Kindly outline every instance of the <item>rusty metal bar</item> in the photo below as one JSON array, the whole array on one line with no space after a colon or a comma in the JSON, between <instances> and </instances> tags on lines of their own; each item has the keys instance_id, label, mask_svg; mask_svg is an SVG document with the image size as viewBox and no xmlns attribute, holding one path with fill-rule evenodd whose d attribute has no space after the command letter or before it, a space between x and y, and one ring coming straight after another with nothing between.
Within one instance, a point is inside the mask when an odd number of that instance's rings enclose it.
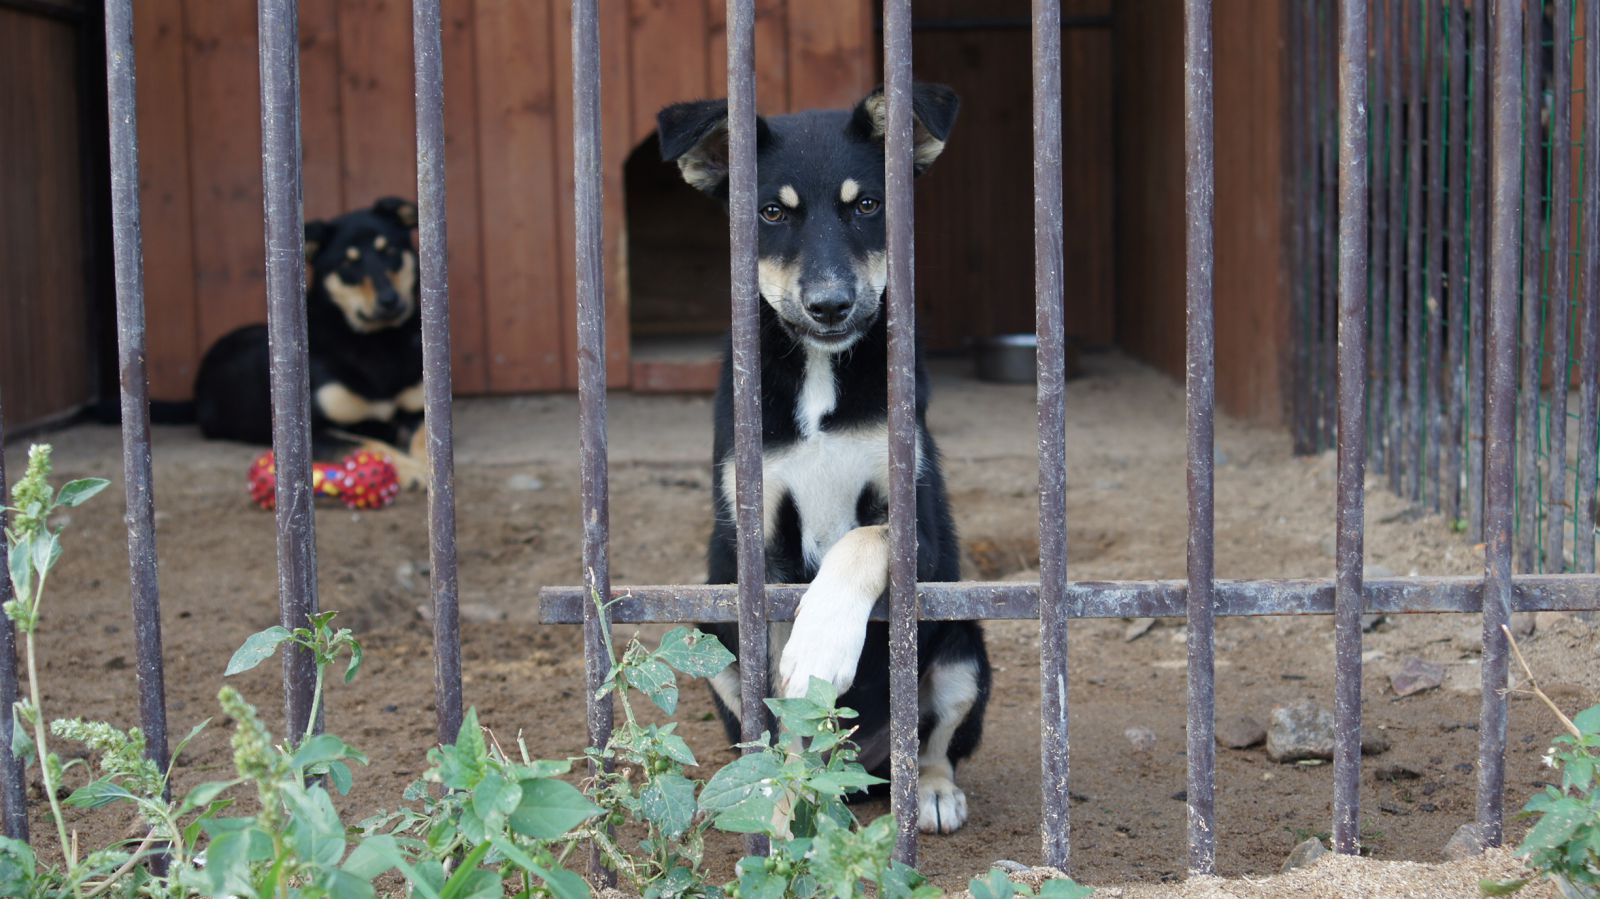
<instances>
[{"instance_id":1,"label":"rusty metal bar","mask_svg":"<svg viewBox=\"0 0 1600 899\"><path fill-rule=\"evenodd\" d=\"M303 627L318 608L312 484L302 188L300 142L297 0L261 0L258 11L266 254L265 265L271 369L274 462L277 474L276 515L280 617L285 628ZM320 730L321 721L310 721L315 681L314 659L307 650L291 647L283 656L287 740L293 745L306 733Z\"/></svg>"},{"instance_id":2,"label":"rusty metal bar","mask_svg":"<svg viewBox=\"0 0 1600 899\"><path fill-rule=\"evenodd\" d=\"M730 585L665 586L614 586L612 620L617 623L728 622L737 620L737 589ZM922 620L1025 620L1038 618L1040 584L1029 582L922 582L917 585ZM1062 597L1067 618L1185 617L1187 608L1187 581L1068 582ZM1364 579L1362 614L1481 613L1485 581L1479 576ZM1214 588L1216 616L1330 615L1335 611L1336 581L1332 579L1217 581ZM1590 575L1519 575L1511 581L1513 611L1568 611L1600 609L1600 580ZM549 587L541 590L540 621L550 624L579 624L588 595L583 587ZM771 621L790 621L807 585L767 585ZM871 614L872 620L888 621L888 604L880 601Z\"/></svg>"},{"instance_id":3,"label":"rusty metal bar","mask_svg":"<svg viewBox=\"0 0 1600 899\"><path fill-rule=\"evenodd\" d=\"M1445 143L1445 28L1442 2L1428 0L1427 13L1427 294L1422 294L1427 320L1427 454L1423 466L1427 507L1438 513L1445 471L1440 463L1440 447L1445 439L1445 321L1443 317L1443 287L1445 283Z\"/></svg>"},{"instance_id":4,"label":"rusty metal bar","mask_svg":"<svg viewBox=\"0 0 1600 899\"><path fill-rule=\"evenodd\" d=\"M1576 486L1574 517L1574 569L1581 572L1595 572L1595 529L1597 383L1600 379L1600 224L1600 126L1600 0L1585 0L1585 26L1584 155L1586 166L1581 222L1583 291L1580 363L1580 415L1577 457L1574 475Z\"/></svg>"},{"instance_id":5,"label":"rusty metal bar","mask_svg":"<svg viewBox=\"0 0 1600 899\"><path fill-rule=\"evenodd\" d=\"M1215 187L1212 32L1212 0L1188 0L1185 4L1186 288L1187 305L1186 386L1188 491L1187 594L1187 663L1188 677L1186 806L1189 872L1206 875L1215 873L1215 712L1213 588L1214 574L1214 369L1214 193ZM1341 421L1340 442L1345 442L1347 433L1360 441L1363 431L1346 432ZM1352 0L1363 7L1367 0Z\"/></svg>"},{"instance_id":6,"label":"rusty metal bar","mask_svg":"<svg viewBox=\"0 0 1600 899\"><path fill-rule=\"evenodd\" d=\"M1407 261L1405 329L1406 337L1406 376L1402 470L1404 496L1416 501L1421 500L1421 428L1423 412L1422 395L1422 329L1425 313L1423 301L1422 217L1422 59L1421 21L1418 14L1419 0L1401 0L1405 10L1404 43L1401 55L1407 70L1407 175L1408 193L1406 219Z\"/></svg>"},{"instance_id":7,"label":"rusty metal bar","mask_svg":"<svg viewBox=\"0 0 1600 899\"><path fill-rule=\"evenodd\" d=\"M759 742L770 718L763 702L769 691L768 632L765 591L765 550L763 510L761 371L759 293L757 283L756 82L754 74L754 0L729 0L727 6L728 94L730 125L730 229L732 296L732 357L735 422L735 468L737 547L742 739L748 743ZM747 852L765 854L765 841L757 835L747 839Z\"/></svg>"},{"instance_id":8,"label":"rusty metal bar","mask_svg":"<svg viewBox=\"0 0 1600 899\"><path fill-rule=\"evenodd\" d=\"M442 744L455 741L463 716L453 453L452 384L450 341L443 69L440 0L413 0L414 73L416 102L418 200L425 419L429 475L430 576L433 619L437 737Z\"/></svg>"},{"instance_id":9,"label":"rusty metal bar","mask_svg":"<svg viewBox=\"0 0 1600 899\"><path fill-rule=\"evenodd\" d=\"M1322 425L1318 449L1329 447L1334 441L1337 410L1337 361L1336 357L1338 266L1337 246L1338 184L1335 168L1338 157L1337 114L1337 20L1336 0L1320 4L1325 12L1318 48L1321 55L1320 75L1326 88L1319 102L1324 103L1321 123L1323 155L1321 159L1324 225L1322 235L1323 266L1322 271L1318 377L1321 395L1319 409Z\"/></svg>"},{"instance_id":10,"label":"rusty metal bar","mask_svg":"<svg viewBox=\"0 0 1600 899\"><path fill-rule=\"evenodd\" d=\"M22 758L10 752L0 753L0 811L3 815L4 831L7 837L25 842L29 839L25 773ZM18 663L15 626L8 619L0 625L0 740L10 747L14 725L14 710L19 691ZM0 408L0 507L5 506L9 496L4 457L5 436L3 408ZM13 594L8 565L0 565L0 607L12 600ZM9 514L0 508L0 530L8 524Z\"/></svg>"},{"instance_id":11,"label":"rusty metal bar","mask_svg":"<svg viewBox=\"0 0 1600 899\"><path fill-rule=\"evenodd\" d=\"M1471 81L1471 159L1468 323L1466 479L1468 538L1473 541L1482 541L1484 520L1484 471L1483 467L1485 390L1485 310L1487 306L1487 249L1489 177L1487 98L1490 91L1486 69L1488 35L1486 2L1474 2L1472 8L1470 77Z\"/></svg>"},{"instance_id":12,"label":"rusty metal bar","mask_svg":"<svg viewBox=\"0 0 1600 899\"><path fill-rule=\"evenodd\" d=\"M1335 776L1333 842L1335 851L1354 854L1358 849L1361 721L1361 629L1366 408L1366 362L1367 208L1367 81L1368 51L1366 0L1341 0L1340 69L1340 185L1339 398L1336 556Z\"/></svg>"},{"instance_id":13,"label":"rusty metal bar","mask_svg":"<svg viewBox=\"0 0 1600 899\"><path fill-rule=\"evenodd\" d=\"M1451 522L1459 521L1462 514L1462 486L1465 356L1467 297L1465 212L1467 200L1466 159L1466 70L1465 19L1461 0L1451 0L1449 4L1448 41L1449 73L1448 200L1449 280L1444 296L1448 329L1446 403L1447 410L1445 487L1443 501L1444 510Z\"/></svg>"},{"instance_id":14,"label":"rusty metal bar","mask_svg":"<svg viewBox=\"0 0 1600 899\"><path fill-rule=\"evenodd\" d=\"M1554 22L1553 94L1550 121L1551 147L1551 273L1548 312L1551 341L1552 386L1549 411L1547 517L1544 570L1558 573L1565 570L1564 528L1568 506L1566 491L1566 439L1569 384L1568 345L1572 260L1570 255L1571 235L1571 0L1553 0Z\"/></svg>"},{"instance_id":15,"label":"rusty metal bar","mask_svg":"<svg viewBox=\"0 0 1600 899\"><path fill-rule=\"evenodd\" d=\"M572 50L574 71L573 101L577 319L584 585L587 601L583 610L588 738L592 746L604 746L612 732L614 711L611 699L596 696L609 671L607 617L591 598L610 595L609 548L609 503L605 344L605 297L603 244L600 71L597 0L573 0ZM591 859L591 870L600 868L598 851Z\"/></svg>"},{"instance_id":16,"label":"rusty metal bar","mask_svg":"<svg viewBox=\"0 0 1600 899\"><path fill-rule=\"evenodd\" d=\"M1513 466L1516 451L1513 416L1516 387L1515 353L1516 343L1518 220L1520 186L1518 180L1523 124L1524 97L1519 90L1522 65L1522 0L1496 0L1494 6L1493 97L1493 211L1490 223L1490 303L1487 344L1485 527L1486 563L1483 593L1483 645L1477 821L1484 846L1498 846L1502 839L1507 709L1507 643L1503 629L1511 613L1512 588Z\"/></svg>"},{"instance_id":17,"label":"rusty metal bar","mask_svg":"<svg viewBox=\"0 0 1600 899\"><path fill-rule=\"evenodd\" d=\"M1391 490L1398 495L1402 489L1402 466L1404 435L1404 328L1405 296L1403 288L1402 239L1409 224L1405 214L1403 191L1404 185L1402 124L1403 42L1403 7L1407 0L1389 0L1387 44L1384 51L1389 59L1387 152L1388 156L1388 207L1391 223L1388 238L1388 264L1385 300L1388 355L1388 400L1386 412L1387 447L1385 460Z\"/></svg>"},{"instance_id":18,"label":"rusty metal bar","mask_svg":"<svg viewBox=\"0 0 1600 899\"><path fill-rule=\"evenodd\" d=\"M912 177L913 156L911 0L884 0L884 78L887 101L886 144L886 209L888 236L888 365L890 605L891 808L900 827L895 858L908 865L915 866L918 810L918 716L915 479L916 468L914 268Z\"/></svg>"},{"instance_id":19,"label":"rusty metal bar","mask_svg":"<svg viewBox=\"0 0 1600 899\"><path fill-rule=\"evenodd\" d=\"M1522 86L1525 106L1523 121L1533 125L1523 131L1522 168L1522 281L1520 349L1521 383L1513 398L1516 403L1516 530L1516 569L1524 574L1539 570L1537 556L1537 423L1540 398L1541 296L1543 266L1542 223L1543 150L1541 145L1542 71L1540 60L1542 0L1528 0L1523 19L1523 59Z\"/></svg>"},{"instance_id":20,"label":"rusty metal bar","mask_svg":"<svg viewBox=\"0 0 1600 899\"><path fill-rule=\"evenodd\" d=\"M1037 350L1036 361L1039 483L1040 657L1041 712L1042 854L1045 864L1066 870L1070 854L1069 751L1067 631L1064 596L1067 574L1065 435L1064 229L1062 213L1061 48L1060 0L1034 0L1032 33L1034 164L1034 238Z\"/></svg>"},{"instance_id":21,"label":"rusty metal bar","mask_svg":"<svg viewBox=\"0 0 1600 899\"><path fill-rule=\"evenodd\" d=\"M1371 409L1377 409L1376 418L1380 423L1386 419L1384 412L1389 392L1390 374L1388 353L1386 272L1388 267L1389 213L1386 171L1387 114L1393 110L1386 105L1387 75L1387 7L1384 0L1371 0L1370 19L1372 51L1372 61L1369 81L1373 128L1370 133L1369 158L1371 169L1370 203L1372 212L1371 241L1369 355L1374 370L1369 395L1369 421L1373 416ZM1368 429L1368 444L1371 463L1379 471L1386 471L1388 451L1385 429L1381 426Z\"/></svg>"},{"instance_id":22,"label":"rusty metal bar","mask_svg":"<svg viewBox=\"0 0 1600 899\"><path fill-rule=\"evenodd\" d=\"M159 594L147 368L145 359L146 333L142 257L132 0L110 0L105 6L110 168L122 437L131 598L135 637L141 725L145 733L147 757L164 771L169 763ZM170 798L170 786L164 786L164 795Z\"/></svg>"}]
</instances>

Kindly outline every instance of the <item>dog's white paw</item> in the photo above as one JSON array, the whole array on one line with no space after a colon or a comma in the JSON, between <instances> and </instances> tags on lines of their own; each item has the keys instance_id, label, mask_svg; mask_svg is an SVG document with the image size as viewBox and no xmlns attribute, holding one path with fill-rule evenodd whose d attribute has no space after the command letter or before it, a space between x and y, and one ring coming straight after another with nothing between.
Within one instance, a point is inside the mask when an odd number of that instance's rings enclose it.
<instances>
[{"instance_id":1,"label":"dog's white paw","mask_svg":"<svg viewBox=\"0 0 1600 899\"><path fill-rule=\"evenodd\" d=\"M871 603L829 594L826 585L815 584L807 592L797 610L794 623L779 663L779 695L785 698L805 697L813 676L831 683L839 694L846 692L853 683L864 643L867 620Z\"/></svg>"},{"instance_id":2,"label":"dog's white paw","mask_svg":"<svg viewBox=\"0 0 1600 899\"><path fill-rule=\"evenodd\" d=\"M919 779L918 827L922 833L952 834L966 822L968 816L966 796L950 777L941 772L924 770Z\"/></svg>"}]
</instances>

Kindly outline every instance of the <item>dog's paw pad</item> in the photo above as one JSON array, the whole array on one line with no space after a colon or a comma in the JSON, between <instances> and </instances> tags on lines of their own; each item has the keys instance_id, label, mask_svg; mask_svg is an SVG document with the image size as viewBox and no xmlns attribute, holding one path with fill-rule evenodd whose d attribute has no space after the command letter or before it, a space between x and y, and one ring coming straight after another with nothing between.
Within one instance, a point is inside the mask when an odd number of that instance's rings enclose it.
<instances>
[{"instance_id":1,"label":"dog's paw pad","mask_svg":"<svg viewBox=\"0 0 1600 899\"><path fill-rule=\"evenodd\" d=\"M941 773L923 772L919 782L919 830L924 833L950 834L960 828L968 820L967 801L964 792L947 776Z\"/></svg>"}]
</instances>

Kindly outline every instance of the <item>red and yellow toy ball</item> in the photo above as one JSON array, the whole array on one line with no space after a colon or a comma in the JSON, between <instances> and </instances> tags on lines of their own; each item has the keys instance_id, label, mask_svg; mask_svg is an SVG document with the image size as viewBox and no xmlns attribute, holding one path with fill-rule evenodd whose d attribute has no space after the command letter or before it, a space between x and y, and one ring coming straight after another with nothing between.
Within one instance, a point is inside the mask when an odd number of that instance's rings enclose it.
<instances>
[{"instance_id":1,"label":"red and yellow toy ball","mask_svg":"<svg viewBox=\"0 0 1600 899\"><path fill-rule=\"evenodd\" d=\"M400 489L399 479L393 463L382 455L363 450L352 454L339 463L314 463L312 475L313 496L338 498L350 509L381 509L393 502ZM275 509L276 474L273 453L268 451L255 460L246 476L251 499L263 509Z\"/></svg>"}]
</instances>

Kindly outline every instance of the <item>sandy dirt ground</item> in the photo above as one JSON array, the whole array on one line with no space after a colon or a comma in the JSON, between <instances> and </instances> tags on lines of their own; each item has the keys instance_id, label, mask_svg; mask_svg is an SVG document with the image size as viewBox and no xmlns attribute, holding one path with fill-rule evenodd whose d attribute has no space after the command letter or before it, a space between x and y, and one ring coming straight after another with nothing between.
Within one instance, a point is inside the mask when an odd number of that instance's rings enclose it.
<instances>
[{"instance_id":1,"label":"sandy dirt ground","mask_svg":"<svg viewBox=\"0 0 1600 899\"><path fill-rule=\"evenodd\" d=\"M500 736L522 731L534 753L560 757L579 752L584 731L578 629L538 624L537 589L579 582L580 531L575 400L570 395L460 401L456 406L460 560L466 699ZM1129 643L1122 620L1075 622L1070 637L1073 874L1090 884L1126 884L1129 897L1184 877L1185 669L1182 621L1168 621ZM365 639L369 663L356 683L331 690L328 727L372 755L344 806L349 821L392 802L421 770L434 734L430 627L419 611L428 598L425 497L408 492L391 509L361 514L326 505L317 514L321 603ZM155 458L168 707L175 735L217 713L215 697L228 656L249 633L277 622L273 517L248 503L243 477L256 449L202 442L192 428L157 428ZM1365 639L1364 722L1392 747L1364 764L1361 829L1373 859L1439 862L1446 839L1475 813L1480 621L1476 616L1398 616ZM1181 386L1117 355L1091 355L1069 388L1068 487L1069 570L1074 579L1181 578L1185 572L1184 408ZM702 582L709 511L710 400L617 394L610 407L613 568L615 584ZM943 452L969 578L1031 578L1037 551L1036 437L1032 387L978 384L961 364L939 363L930 423ZM138 723L120 486L71 514L64 561L52 579L40 651L47 713ZM995 621L986 629L996 678L982 749L959 772L973 817L957 835L924 840L920 866L939 883L954 889L998 859L1039 862L1037 623ZM1333 457L1294 458L1285 431L1220 418L1217 429L1217 573L1219 577L1327 577L1333 574ZM1223 876L1269 876L1298 841L1330 828L1332 766L1277 765L1259 749L1218 751L1218 869ZM1273 706L1307 697L1332 707L1333 628L1327 617L1228 619L1217 624L1218 718L1245 713L1265 723ZM1370 575L1481 574L1483 556L1438 518L1414 512L1371 479L1367 495L1367 557ZM1570 616L1544 615L1524 647L1547 690L1570 711L1594 703L1600 692L1596 629ZM1518 695L1511 704L1507 806L1514 810L1543 783L1539 758L1556 726L1546 710ZM82 426L38 437L55 443L60 477L121 474L114 428ZM704 691L688 689L680 712L684 733L704 762L731 759ZM179 769L179 785L222 777L231 764L224 726L214 726L190 748ZM1411 655L1445 665L1449 675L1441 688L1399 699L1387 679ZM277 665L266 665L237 684L281 726ZM1155 732L1154 748L1137 751L1123 733L1135 725ZM114 834L125 822L82 822L90 839ZM12 471L20 473L24 445L7 446ZM730 868L737 846L728 839L722 867ZM1444 895L1377 891L1328 895Z\"/></svg>"}]
</instances>

